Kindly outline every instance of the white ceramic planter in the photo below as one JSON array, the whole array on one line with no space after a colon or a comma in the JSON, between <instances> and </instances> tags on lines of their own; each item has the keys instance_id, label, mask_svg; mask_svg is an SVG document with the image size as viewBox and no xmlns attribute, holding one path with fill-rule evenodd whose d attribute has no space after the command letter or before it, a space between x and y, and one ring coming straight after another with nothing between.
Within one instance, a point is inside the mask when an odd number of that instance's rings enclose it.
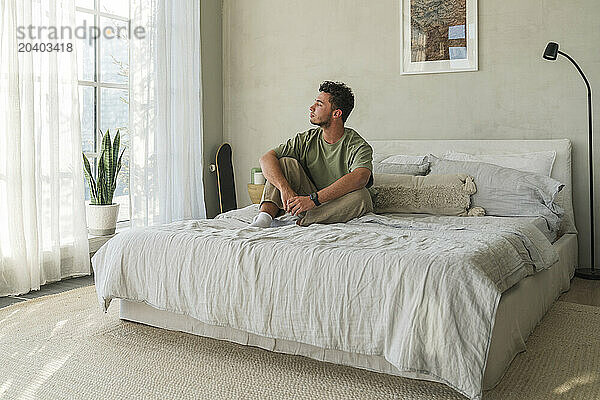
<instances>
[{"instance_id":1,"label":"white ceramic planter","mask_svg":"<svg viewBox=\"0 0 600 400\"><path fill-rule=\"evenodd\" d=\"M88 230L90 234L100 236L111 235L115 233L117 220L119 209L119 204L114 203L110 205L98 205L86 204L86 214Z\"/></svg>"}]
</instances>

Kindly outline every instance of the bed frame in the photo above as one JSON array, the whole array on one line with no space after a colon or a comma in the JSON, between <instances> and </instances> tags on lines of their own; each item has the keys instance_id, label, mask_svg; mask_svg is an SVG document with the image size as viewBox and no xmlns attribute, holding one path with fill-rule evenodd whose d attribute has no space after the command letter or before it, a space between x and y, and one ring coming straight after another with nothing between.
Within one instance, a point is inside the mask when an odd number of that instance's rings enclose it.
<instances>
[{"instance_id":1,"label":"bed frame","mask_svg":"<svg viewBox=\"0 0 600 400\"><path fill-rule=\"evenodd\" d=\"M577 262L578 246L576 233L566 233L553 244L559 255L559 261L548 269L526 278L511 288L502 295L497 311L484 378L483 386L486 391L498 384L516 355L525 350L525 342L535 327L560 295L569 289ZM190 333L262 348L270 351L300 355L323 361L351 366L398 376L436 381L431 377L414 372L399 371L382 357L326 349L291 341L265 337L231 328L205 324L191 317L160 310L143 303L120 300L120 318L162 328ZM566 139L554 140L408 140L370 141L375 154L432 154L440 156L449 149L474 154L514 154L550 150L554 150L557 154L551 176L564 183L565 187L557 198L557 202L565 209L565 215L573 221L571 169L571 142Z\"/></svg>"}]
</instances>

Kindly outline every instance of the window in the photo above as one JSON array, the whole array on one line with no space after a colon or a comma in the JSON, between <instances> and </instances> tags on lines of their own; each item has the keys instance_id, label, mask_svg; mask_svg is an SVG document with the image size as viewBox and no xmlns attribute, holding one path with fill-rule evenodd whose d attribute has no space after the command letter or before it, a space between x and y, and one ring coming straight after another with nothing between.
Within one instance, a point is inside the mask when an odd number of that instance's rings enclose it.
<instances>
[{"instance_id":1,"label":"window","mask_svg":"<svg viewBox=\"0 0 600 400\"><path fill-rule=\"evenodd\" d=\"M89 159L93 169L96 170L101 138L100 131L104 134L108 129L113 140L118 128L121 136L121 150L125 145L125 152L113 201L120 204L118 221L129 221L129 154L130 144L128 127L129 121L129 36L127 30L129 26L129 0L76 0L77 27L84 27L85 39L77 39L79 94L83 151ZM86 181L86 202L90 199L88 183ZM99 29L100 35L91 33L94 27Z\"/></svg>"}]
</instances>

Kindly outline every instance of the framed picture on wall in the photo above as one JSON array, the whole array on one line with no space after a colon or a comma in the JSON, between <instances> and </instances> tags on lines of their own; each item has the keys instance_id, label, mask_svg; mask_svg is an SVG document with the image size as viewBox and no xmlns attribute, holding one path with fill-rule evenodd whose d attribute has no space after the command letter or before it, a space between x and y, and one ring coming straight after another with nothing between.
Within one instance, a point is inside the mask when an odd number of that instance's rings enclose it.
<instances>
[{"instance_id":1,"label":"framed picture on wall","mask_svg":"<svg viewBox=\"0 0 600 400\"><path fill-rule=\"evenodd\" d=\"M478 67L477 0L401 0L402 38L402 74L440 73L445 72L477 71Z\"/></svg>"}]
</instances>

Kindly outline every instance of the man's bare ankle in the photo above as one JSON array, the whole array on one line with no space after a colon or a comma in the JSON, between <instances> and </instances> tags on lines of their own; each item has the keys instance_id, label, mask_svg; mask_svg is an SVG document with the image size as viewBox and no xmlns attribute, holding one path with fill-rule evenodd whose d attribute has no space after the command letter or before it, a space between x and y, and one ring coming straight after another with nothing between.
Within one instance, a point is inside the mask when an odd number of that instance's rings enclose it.
<instances>
[{"instance_id":1,"label":"man's bare ankle","mask_svg":"<svg viewBox=\"0 0 600 400\"><path fill-rule=\"evenodd\" d=\"M274 203L265 201L261 204L260 209L261 212L265 212L269 214L272 218L276 217L279 211L279 207L275 204Z\"/></svg>"}]
</instances>

